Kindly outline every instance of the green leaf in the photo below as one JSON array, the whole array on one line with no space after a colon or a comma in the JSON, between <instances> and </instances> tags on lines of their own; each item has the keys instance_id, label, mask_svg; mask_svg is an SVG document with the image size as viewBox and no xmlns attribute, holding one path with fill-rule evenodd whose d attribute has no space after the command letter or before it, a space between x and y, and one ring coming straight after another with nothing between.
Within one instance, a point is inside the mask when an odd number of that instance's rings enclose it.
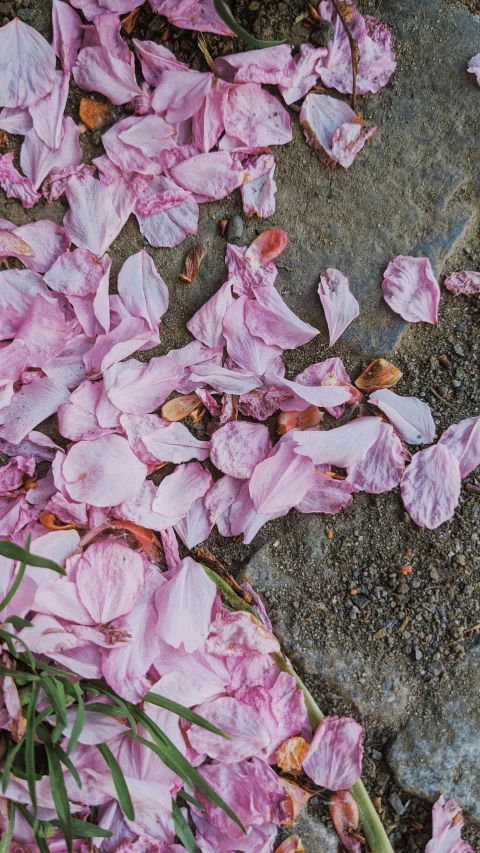
<instances>
[{"instance_id":1,"label":"green leaf","mask_svg":"<svg viewBox=\"0 0 480 853\"><path fill-rule=\"evenodd\" d=\"M62 733L68 724L67 719L67 708L65 698L65 692L63 686L58 680L52 677L42 674L41 679L41 686L48 697L55 710L56 718L56 722L52 734L52 743L56 743L60 738Z\"/></svg>"},{"instance_id":2,"label":"green leaf","mask_svg":"<svg viewBox=\"0 0 480 853\"><path fill-rule=\"evenodd\" d=\"M39 853L50 853L49 849L44 837L39 833L38 828L39 824L44 828L49 827L48 823L40 822L32 817L27 808L23 804L17 803L17 805L22 815L32 829L38 848Z\"/></svg>"},{"instance_id":3,"label":"green leaf","mask_svg":"<svg viewBox=\"0 0 480 853\"><path fill-rule=\"evenodd\" d=\"M20 629L28 627L33 627L33 623L27 620L17 616L13 615L5 619L3 623L11 623L15 628Z\"/></svg>"},{"instance_id":4,"label":"green leaf","mask_svg":"<svg viewBox=\"0 0 480 853\"><path fill-rule=\"evenodd\" d=\"M78 683L74 682L72 686L76 694L77 702L77 712L69 740L67 751L67 755L70 756L77 744L81 732L83 728L85 715L85 704L82 693L83 692Z\"/></svg>"},{"instance_id":5,"label":"green leaf","mask_svg":"<svg viewBox=\"0 0 480 853\"><path fill-rule=\"evenodd\" d=\"M59 760L65 765L70 772L74 779L77 785L81 790L82 786L82 783L79 775L73 763L68 755L59 744L55 744L55 751L58 756Z\"/></svg>"},{"instance_id":6,"label":"green leaf","mask_svg":"<svg viewBox=\"0 0 480 853\"><path fill-rule=\"evenodd\" d=\"M16 757L22 746L25 742L25 734L21 739L7 754L2 772L2 791L4 794L8 786L9 779L11 768Z\"/></svg>"},{"instance_id":7,"label":"green leaf","mask_svg":"<svg viewBox=\"0 0 480 853\"><path fill-rule=\"evenodd\" d=\"M113 832L99 827L95 824L85 821L72 818L72 828L75 837L92 838L98 837L109 838L113 836ZM60 827L60 822L56 820L51 820L50 824L55 827Z\"/></svg>"},{"instance_id":8,"label":"green leaf","mask_svg":"<svg viewBox=\"0 0 480 853\"><path fill-rule=\"evenodd\" d=\"M120 805L128 819L133 821L135 818L135 814L129 791L122 771L116 759L107 744L103 743L96 746L106 761L110 770L118 797Z\"/></svg>"},{"instance_id":9,"label":"green leaf","mask_svg":"<svg viewBox=\"0 0 480 853\"><path fill-rule=\"evenodd\" d=\"M40 690L39 682L37 681L33 687L27 709L26 722L27 727L25 737L25 767L29 792L35 818L37 817L36 779L35 756L35 728L34 723L36 711L36 705Z\"/></svg>"},{"instance_id":10,"label":"green leaf","mask_svg":"<svg viewBox=\"0 0 480 853\"><path fill-rule=\"evenodd\" d=\"M55 562L49 559L32 554L29 550L29 541L27 538L26 549L8 540L0 540L0 555L13 560L35 567L49 569L65 576L65 570ZM0 603L0 610L3 608Z\"/></svg>"},{"instance_id":11,"label":"green leaf","mask_svg":"<svg viewBox=\"0 0 480 853\"><path fill-rule=\"evenodd\" d=\"M0 841L0 853L9 853L14 829L15 819L16 805L14 801L10 805L10 811L8 824L6 829Z\"/></svg>"},{"instance_id":12,"label":"green leaf","mask_svg":"<svg viewBox=\"0 0 480 853\"><path fill-rule=\"evenodd\" d=\"M175 800L172 799L172 815L176 834L183 845L189 853L199 853L199 849L196 844L194 835L189 825Z\"/></svg>"},{"instance_id":13,"label":"green leaf","mask_svg":"<svg viewBox=\"0 0 480 853\"><path fill-rule=\"evenodd\" d=\"M73 836L72 819L70 811L70 806L60 759L56 746L47 745L45 747L47 754L51 792L55 805L62 831L64 835L68 852L73 853Z\"/></svg>"},{"instance_id":14,"label":"green leaf","mask_svg":"<svg viewBox=\"0 0 480 853\"><path fill-rule=\"evenodd\" d=\"M4 598L0 603L0 611L4 609L7 606L14 596L19 587L25 573L26 569L26 563L22 563L19 568L11 587Z\"/></svg>"},{"instance_id":15,"label":"green leaf","mask_svg":"<svg viewBox=\"0 0 480 853\"><path fill-rule=\"evenodd\" d=\"M170 711L187 720L205 729L226 739L231 740L232 738L207 720L181 704L156 694L149 692L144 697L144 701L155 705Z\"/></svg>"},{"instance_id":16,"label":"green leaf","mask_svg":"<svg viewBox=\"0 0 480 853\"><path fill-rule=\"evenodd\" d=\"M229 8L223 0L214 0L214 6L217 13L220 17L235 34L240 39L250 45L257 48L264 48L284 44L286 40L261 40L252 36L242 27L238 23L233 16Z\"/></svg>"},{"instance_id":17,"label":"green leaf","mask_svg":"<svg viewBox=\"0 0 480 853\"><path fill-rule=\"evenodd\" d=\"M187 802L196 806L200 811L205 811L204 806L184 789L182 789L177 793L177 798L179 797L183 799Z\"/></svg>"},{"instance_id":18,"label":"green leaf","mask_svg":"<svg viewBox=\"0 0 480 853\"><path fill-rule=\"evenodd\" d=\"M21 671L10 669L0 664L0 675L1 675L13 678L14 680L24 684L30 682L39 682L40 678L38 675L35 675Z\"/></svg>"}]
</instances>

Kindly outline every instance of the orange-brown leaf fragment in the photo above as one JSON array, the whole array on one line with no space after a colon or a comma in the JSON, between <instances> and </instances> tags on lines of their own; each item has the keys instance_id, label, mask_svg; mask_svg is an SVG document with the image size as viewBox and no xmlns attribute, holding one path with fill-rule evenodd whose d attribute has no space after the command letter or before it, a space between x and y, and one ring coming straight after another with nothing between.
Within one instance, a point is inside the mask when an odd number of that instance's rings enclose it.
<instances>
[{"instance_id":1,"label":"orange-brown leaf fragment","mask_svg":"<svg viewBox=\"0 0 480 853\"><path fill-rule=\"evenodd\" d=\"M195 424L199 422L204 416L206 412L206 408L202 405L200 405L192 411L189 416L192 423Z\"/></svg>"},{"instance_id":2,"label":"orange-brown leaf fragment","mask_svg":"<svg viewBox=\"0 0 480 853\"><path fill-rule=\"evenodd\" d=\"M109 520L109 525L115 529L123 529L132 535L148 558L155 562L160 562L164 555L161 544L153 530L146 528L129 521L113 520Z\"/></svg>"},{"instance_id":3,"label":"orange-brown leaf fragment","mask_svg":"<svg viewBox=\"0 0 480 853\"><path fill-rule=\"evenodd\" d=\"M131 34L134 27L140 10L140 6L131 11L121 22L121 29L129 35Z\"/></svg>"},{"instance_id":4,"label":"orange-brown leaf fragment","mask_svg":"<svg viewBox=\"0 0 480 853\"><path fill-rule=\"evenodd\" d=\"M203 244L199 243L190 250L185 259L183 272L178 277L188 283L193 283L197 277L201 263L208 251L207 247Z\"/></svg>"},{"instance_id":5,"label":"orange-brown leaf fragment","mask_svg":"<svg viewBox=\"0 0 480 853\"><path fill-rule=\"evenodd\" d=\"M316 426L320 423L323 417L323 412L320 412L319 408L313 405L309 405L304 411L298 411L294 410L280 413L277 418L277 434L282 435L293 429L305 430Z\"/></svg>"},{"instance_id":6,"label":"orange-brown leaf fragment","mask_svg":"<svg viewBox=\"0 0 480 853\"><path fill-rule=\"evenodd\" d=\"M109 108L107 104L96 102L87 98L82 98L80 102L79 112L80 118L90 131L96 131L102 128L105 122L108 114Z\"/></svg>"},{"instance_id":7,"label":"orange-brown leaf fragment","mask_svg":"<svg viewBox=\"0 0 480 853\"><path fill-rule=\"evenodd\" d=\"M35 253L33 250L22 238L10 231L5 229L0 229L0 257L14 256L21 257L34 257Z\"/></svg>"},{"instance_id":8,"label":"orange-brown leaf fragment","mask_svg":"<svg viewBox=\"0 0 480 853\"><path fill-rule=\"evenodd\" d=\"M384 388L390 388L397 384L404 374L394 365L386 359L380 358L370 363L355 381L355 385L364 392L369 393Z\"/></svg>"},{"instance_id":9,"label":"orange-brown leaf fragment","mask_svg":"<svg viewBox=\"0 0 480 853\"><path fill-rule=\"evenodd\" d=\"M192 394L176 397L166 402L162 407L161 412L162 418L171 422L175 422L180 421L192 413L200 405L200 398L194 393Z\"/></svg>"},{"instance_id":10,"label":"orange-brown leaf fragment","mask_svg":"<svg viewBox=\"0 0 480 853\"><path fill-rule=\"evenodd\" d=\"M346 850L350 853L360 853L361 848L360 843L356 834L359 824L359 813L357 803L349 791L339 791L330 795L330 804L329 808L331 817L335 828L340 839Z\"/></svg>"},{"instance_id":11,"label":"orange-brown leaf fragment","mask_svg":"<svg viewBox=\"0 0 480 853\"><path fill-rule=\"evenodd\" d=\"M64 523L58 520L53 513L47 512L41 512L39 516L39 520L40 524L49 530L55 531L62 530L66 530L75 529L75 525L72 523Z\"/></svg>"},{"instance_id":12,"label":"orange-brown leaf fragment","mask_svg":"<svg viewBox=\"0 0 480 853\"><path fill-rule=\"evenodd\" d=\"M295 835L291 835L282 841L280 845L276 848L275 853L302 853L305 849L299 836Z\"/></svg>"},{"instance_id":13,"label":"orange-brown leaf fragment","mask_svg":"<svg viewBox=\"0 0 480 853\"><path fill-rule=\"evenodd\" d=\"M284 785L288 797L283 806L286 815L285 819L281 822L281 826L290 826L297 818L313 794L307 791L298 785L280 776L280 782Z\"/></svg>"},{"instance_id":14,"label":"orange-brown leaf fragment","mask_svg":"<svg viewBox=\"0 0 480 853\"><path fill-rule=\"evenodd\" d=\"M282 771L294 775L299 774L303 772L302 767L303 760L309 748L308 744L301 736L295 736L284 741L277 751L276 756L276 762Z\"/></svg>"}]
</instances>

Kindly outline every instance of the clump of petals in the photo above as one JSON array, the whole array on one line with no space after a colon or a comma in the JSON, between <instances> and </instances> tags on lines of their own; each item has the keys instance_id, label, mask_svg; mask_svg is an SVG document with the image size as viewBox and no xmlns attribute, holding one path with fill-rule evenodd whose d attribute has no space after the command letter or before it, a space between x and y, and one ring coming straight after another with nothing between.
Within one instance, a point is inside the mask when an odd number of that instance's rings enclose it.
<instances>
[{"instance_id":1,"label":"clump of petals","mask_svg":"<svg viewBox=\"0 0 480 853\"><path fill-rule=\"evenodd\" d=\"M480 272L476 271L468 271L455 272L451 273L445 277L444 282L445 287L452 292L455 296L459 295L470 296L480 293Z\"/></svg>"},{"instance_id":2,"label":"clump of petals","mask_svg":"<svg viewBox=\"0 0 480 853\"><path fill-rule=\"evenodd\" d=\"M453 799L446 801L441 794L433 806L432 813L432 837L425 849L425 853L474 853L473 848L466 842L461 840L461 834L464 823L461 806Z\"/></svg>"},{"instance_id":3,"label":"clump of petals","mask_svg":"<svg viewBox=\"0 0 480 853\"><path fill-rule=\"evenodd\" d=\"M366 142L376 131L376 127L367 129L348 104L330 96L310 93L305 99L300 115L300 122L304 130L307 143L316 151L318 157L329 166L339 164L345 168L349 167Z\"/></svg>"}]
</instances>

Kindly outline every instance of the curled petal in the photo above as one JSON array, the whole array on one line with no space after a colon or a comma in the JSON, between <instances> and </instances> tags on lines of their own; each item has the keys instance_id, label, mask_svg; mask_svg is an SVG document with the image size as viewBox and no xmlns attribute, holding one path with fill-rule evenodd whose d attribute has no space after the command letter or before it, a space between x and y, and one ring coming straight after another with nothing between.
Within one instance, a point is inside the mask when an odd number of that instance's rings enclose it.
<instances>
[{"instance_id":1,"label":"curled petal","mask_svg":"<svg viewBox=\"0 0 480 853\"><path fill-rule=\"evenodd\" d=\"M318 290L321 303L324 310L329 332L331 347L337 341L347 327L359 314L360 310L358 302L350 291L349 280L338 270L329 267L321 276Z\"/></svg>"},{"instance_id":2,"label":"curled petal","mask_svg":"<svg viewBox=\"0 0 480 853\"><path fill-rule=\"evenodd\" d=\"M439 443L447 447L454 455L458 460L462 479L466 477L480 465L480 417L478 416L462 420L457 424L451 425L441 436Z\"/></svg>"},{"instance_id":3,"label":"curled petal","mask_svg":"<svg viewBox=\"0 0 480 853\"><path fill-rule=\"evenodd\" d=\"M415 397L402 397L387 389L382 389L370 395L369 402L378 407L388 418L401 438L409 444L431 443L434 439L436 427L428 404Z\"/></svg>"},{"instance_id":4,"label":"curled petal","mask_svg":"<svg viewBox=\"0 0 480 853\"><path fill-rule=\"evenodd\" d=\"M384 298L390 308L408 322L417 322L422 321L436 324L438 317L438 307L440 299L440 288L436 279L429 258L418 258L407 256L397 256L388 265L384 275L382 287Z\"/></svg>"},{"instance_id":5,"label":"curled petal","mask_svg":"<svg viewBox=\"0 0 480 853\"><path fill-rule=\"evenodd\" d=\"M390 388L396 384L403 376L402 372L394 365L385 359L379 358L369 364L355 381L355 385L362 391L369 393L382 388Z\"/></svg>"},{"instance_id":6,"label":"curled petal","mask_svg":"<svg viewBox=\"0 0 480 853\"><path fill-rule=\"evenodd\" d=\"M480 272L474 271L463 271L451 273L445 277L444 282L445 287L455 295L460 295L469 296L480 293Z\"/></svg>"},{"instance_id":7,"label":"curled petal","mask_svg":"<svg viewBox=\"0 0 480 853\"><path fill-rule=\"evenodd\" d=\"M307 774L315 783L332 791L344 790L349 788L360 778L362 770L363 738L363 727L350 717L339 717L335 716L323 718L316 731L308 752L303 762L304 769Z\"/></svg>"}]
</instances>

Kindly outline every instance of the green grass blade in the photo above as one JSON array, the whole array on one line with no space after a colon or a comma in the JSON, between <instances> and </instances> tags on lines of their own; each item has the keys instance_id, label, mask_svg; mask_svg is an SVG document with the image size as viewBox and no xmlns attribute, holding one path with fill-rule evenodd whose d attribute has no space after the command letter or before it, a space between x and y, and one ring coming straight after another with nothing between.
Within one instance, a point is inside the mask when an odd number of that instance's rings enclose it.
<instances>
[{"instance_id":1,"label":"green grass blade","mask_svg":"<svg viewBox=\"0 0 480 853\"><path fill-rule=\"evenodd\" d=\"M231 740L231 737L204 718L181 704L156 694L149 692L144 697L144 701L152 704L172 712L185 719L205 729L226 739Z\"/></svg>"},{"instance_id":2,"label":"green grass blade","mask_svg":"<svg viewBox=\"0 0 480 853\"><path fill-rule=\"evenodd\" d=\"M14 801L10 805L10 811L8 824L4 833L0 841L0 853L9 853L13 835L15 820L16 805Z\"/></svg>"},{"instance_id":3,"label":"green grass blade","mask_svg":"<svg viewBox=\"0 0 480 853\"><path fill-rule=\"evenodd\" d=\"M105 742L104 744L98 744L97 747L107 763L110 770L118 797L120 805L128 819L133 821L135 818L135 814L129 791L122 771L115 757Z\"/></svg>"},{"instance_id":4,"label":"green grass blade","mask_svg":"<svg viewBox=\"0 0 480 853\"><path fill-rule=\"evenodd\" d=\"M49 559L41 557L31 553L29 549L30 542L28 538L25 549L20 546L7 540L0 540L0 555L13 560L35 567L49 569L65 576L65 570L55 562ZM3 601L0 605L0 611L2 608Z\"/></svg>"},{"instance_id":5,"label":"green grass blade","mask_svg":"<svg viewBox=\"0 0 480 853\"><path fill-rule=\"evenodd\" d=\"M26 722L27 727L25 737L25 766L29 792L35 818L37 817L36 778L35 757L35 726L34 724L36 712L36 705L40 690L39 682L37 681L33 687L27 709Z\"/></svg>"},{"instance_id":6,"label":"green grass blade","mask_svg":"<svg viewBox=\"0 0 480 853\"><path fill-rule=\"evenodd\" d=\"M56 747L47 744L45 747L47 754L51 791L55 806L64 836L67 847L68 853L73 853L73 834L72 819L70 811L70 806L60 759Z\"/></svg>"},{"instance_id":7,"label":"green grass blade","mask_svg":"<svg viewBox=\"0 0 480 853\"><path fill-rule=\"evenodd\" d=\"M39 853L50 853L48 846L44 838L38 833L38 820L35 820L23 804L17 803L17 805L22 815L32 829L38 848Z\"/></svg>"},{"instance_id":8,"label":"green grass blade","mask_svg":"<svg viewBox=\"0 0 480 853\"><path fill-rule=\"evenodd\" d=\"M33 627L33 623L27 620L17 616L13 615L5 619L3 623L11 623L15 628L20 629L28 627Z\"/></svg>"},{"instance_id":9,"label":"green grass blade","mask_svg":"<svg viewBox=\"0 0 480 853\"><path fill-rule=\"evenodd\" d=\"M177 793L177 798L179 797L183 799L187 802L196 806L200 811L205 811L204 806L200 802L187 792L183 788Z\"/></svg>"},{"instance_id":10,"label":"green grass blade","mask_svg":"<svg viewBox=\"0 0 480 853\"><path fill-rule=\"evenodd\" d=\"M67 755L70 756L76 746L84 724L85 712L85 704L82 693L83 692L78 684L74 682L72 686L76 694L77 702L77 712L71 734L69 740L67 751Z\"/></svg>"},{"instance_id":11,"label":"green grass blade","mask_svg":"<svg viewBox=\"0 0 480 853\"><path fill-rule=\"evenodd\" d=\"M68 724L67 719L67 709L64 689L56 679L52 677L48 677L42 674L41 679L41 685L54 708L56 716L56 720L54 728L51 734L52 743L57 743Z\"/></svg>"},{"instance_id":12,"label":"green grass blade","mask_svg":"<svg viewBox=\"0 0 480 853\"><path fill-rule=\"evenodd\" d=\"M235 34L240 39L250 45L257 48L264 48L284 44L286 40L260 40L250 35L234 18L229 8L223 0L214 0L214 6L217 13L220 17Z\"/></svg>"},{"instance_id":13,"label":"green grass blade","mask_svg":"<svg viewBox=\"0 0 480 853\"><path fill-rule=\"evenodd\" d=\"M14 596L17 591L24 576L26 569L26 563L21 563L12 585L4 598L0 603L0 611L2 611L10 602Z\"/></svg>"},{"instance_id":14,"label":"green grass blade","mask_svg":"<svg viewBox=\"0 0 480 853\"><path fill-rule=\"evenodd\" d=\"M63 763L70 772L74 779L77 785L80 790L82 787L82 783L79 775L73 763L68 755L59 744L55 744L55 751L61 763Z\"/></svg>"},{"instance_id":15,"label":"green grass blade","mask_svg":"<svg viewBox=\"0 0 480 853\"><path fill-rule=\"evenodd\" d=\"M196 844L194 835L180 808L174 799L172 801L172 815L176 834L188 853L199 853L199 849Z\"/></svg>"},{"instance_id":16,"label":"green grass blade","mask_svg":"<svg viewBox=\"0 0 480 853\"><path fill-rule=\"evenodd\" d=\"M99 827L95 824L77 819L72 818L72 828L75 837L90 838L100 837L105 838L109 838L113 836L113 832ZM60 827L60 822L56 820L51 820L50 824L55 827Z\"/></svg>"},{"instance_id":17,"label":"green grass blade","mask_svg":"<svg viewBox=\"0 0 480 853\"><path fill-rule=\"evenodd\" d=\"M39 682L40 679L38 675L35 675L19 671L14 670L0 665L0 675L1 675L13 678L14 680L24 684L30 682Z\"/></svg>"},{"instance_id":18,"label":"green grass blade","mask_svg":"<svg viewBox=\"0 0 480 853\"><path fill-rule=\"evenodd\" d=\"M22 746L25 742L25 734L21 739L7 754L2 772L2 791L4 794L8 786L9 778L12 766L14 761Z\"/></svg>"}]
</instances>

